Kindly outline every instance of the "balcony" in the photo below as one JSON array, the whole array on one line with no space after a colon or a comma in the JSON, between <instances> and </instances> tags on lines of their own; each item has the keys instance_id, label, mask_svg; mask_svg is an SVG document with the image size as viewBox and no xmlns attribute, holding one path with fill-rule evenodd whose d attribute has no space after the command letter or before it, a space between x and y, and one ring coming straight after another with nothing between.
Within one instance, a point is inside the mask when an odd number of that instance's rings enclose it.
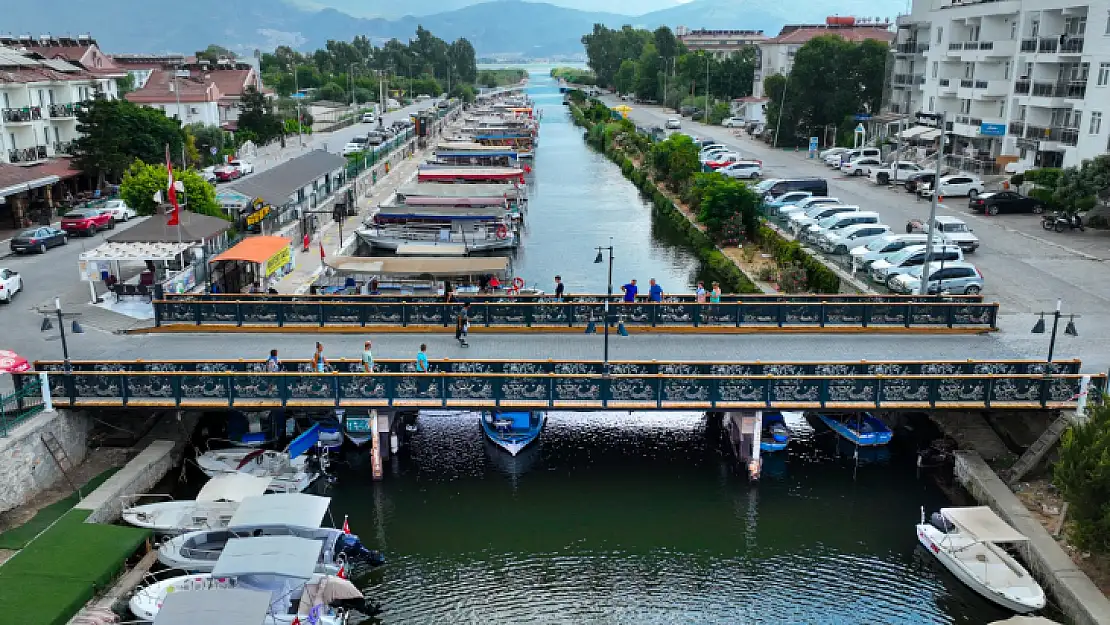
<instances>
[{"instance_id":1,"label":"balcony","mask_svg":"<svg viewBox=\"0 0 1110 625\"><path fill-rule=\"evenodd\" d=\"M48 159L47 146L35 146L35 147L11 149L8 152L10 163L32 163Z\"/></svg>"},{"instance_id":2,"label":"balcony","mask_svg":"<svg viewBox=\"0 0 1110 625\"><path fill-rule=\"evenodd\" d=\"M1062 54L1079 54L1083 53L1084 45L1084 37L1080 36L1071 36L1069 35L1060 42L1059 51Z\"/></svg>"},{"instance_id":3,"label":"balcony","mask_svg":"<svg viewBox=\"0 0 1110 625\"><path fill-rule=\"evenodd\" d=\"M1075 128L1061 127L1049 127L1028 125L1025 129L1024 139L1041 142L1041 148L1047 148L1052 147L1043 144L1054 143L1058 143L1067 146L1076 146L1078 142L1079 130Z\"/></svg>"},{"instance_id":4,"label":"balcony","mask_svg":"<svg viewBox=\"0 0 1110 625\"><path fill-rule=\"evenodd\" d=\"M896 54L910 55L915 54L922 54L930 49L930 43L909 42L901 43L895 46L895 50Z\"/></svg>"},{"instance_id":5,"label":"balcony","mask_svg":"<svg viewBox=\"0 0 1110 625\"><path fill-rule=\"evenodd\" d=\"M1054 53L1058 52L1059 44L1059 39L1055 37L1043 37L1038 40L1037 53Z\"/></svg>"},{"instance_id":6,"label":"balcony","mask_svg":"<svg viewBox=\"0 0 1110 625\"><path fill-rule=\"evenodd\" d=\"M2 109L2 115L4 122L9 124L28 123L42 119L42 112L40 107L26 107L22 108L10 108Z\"/></svg>"},{"instance_id":7,"label":"balcony","mask_svg":"<svg viewBox=\"0 0 1110 625\"><path fill-rule=\"evenodd\" d=\"M1010 136L1023 137L1024 135L1026 126L1024 121L1010 121L1008 125L1008 133Z\"/></svg>"},{"instance_id":8,"label":"balcony","mask_svg":"<svg viewBox=\"0 0 1110 625\"><path fill-rule=\"evenodd\" d=\"M1022 39L1020 48L1020 52L1033 53L1037 51L1038 44L1038 40L1035 38L1028 38L1026 39Z\"/></svg>"},{"instance_id":9,"label":"balcony","mask_svg":"<svg viewBox=\"0 0 1110 625\"><path fill-rule=\"evenodd\" d=\"M73 141L62 141L60 142L56 142L53 144L55 155L73 155Z\"/></svg>"},{"instance_id":10,"label":"balcony","mask_svg":"<svg viewBox=\"0 0 1110 625\"><path fill-rule=\"evenodd\" d=\"M950 42L948 45L948 51L959 51L964 49L964 42Z\"/></svg>"},{"instance_id":11,"label":"balcony","mask_svg":"<svg viewBox=\"0 0 1110 625\"><path fill-rule=\"evenodd\" d=\"M906 86L921 85L925 83L925 78L924 74L894 74L892 78L892 84L898 86Z\"/></svg>"},{"instance_id":12,"label":"balcony","mask_svg":"<svg viewBox=\"0 0 1110 625\"><path fill-rule=\"evenodd\" d=\"M1014 93L1018 95L1031 95L1035 97L1076 99L1085 99L1086 91L1086 80L1077 80L1058 82L1034 81L1030 90L1028 81L1019 80L1015 84Z\"/></svg>"},{"instance_id":13,"label":"balcony","mask_svg":"<svg viewBox=\"0 0 1110 625\"><path fill-rule=\"evenodd\" d=\"M53 119L72 118L76 118L76 106L73 104L50 104L48 108L49 117Z\"/></svg>"},{"instance_id":14,"label":"balcony","mask_svg":"<svg viewBox=\"0 0 1110 625\"><path fill-rule=\"evenodd\" d=\"M1020 79L1015 82L1014 91L1014 95L1029 95L1031 88L1031 82L1027 79Z\"/></svg>"}]
</instances>

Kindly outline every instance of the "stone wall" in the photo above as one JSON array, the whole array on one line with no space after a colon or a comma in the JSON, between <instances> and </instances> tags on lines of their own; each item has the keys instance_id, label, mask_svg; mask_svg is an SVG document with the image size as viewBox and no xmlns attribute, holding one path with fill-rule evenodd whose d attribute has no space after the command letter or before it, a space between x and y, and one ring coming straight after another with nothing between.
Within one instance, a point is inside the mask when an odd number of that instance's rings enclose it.
<instances>
[{"instance_id":1,"label":"stone wall","mask_svg":"<svg viewBox=\"0 0 1110 625\"><path fill-rule=\"evenodd\" d=\"M26 503L34 496L64 478L63 473L46 448L41 437L50 431L62 445L71 462L75 465L83 461L86 455L89 429L89 421L84 413L77 411L62 410L55 412L42 412L11 429L8 436L0 438L0 512L4 512Z\"/></svg>"},{"instance_id":2,"label":"stone wall","mask_svg":"<svg viewBox=\"0 0 1110 625\"><path fill-rule=\"evenodd\" d=\"M77 504L74 508L91 511L86 523L110 523L119 519L124 503L123 497L136 494L149 493L174 465L173 453L175 446L174 440L155 440L122 468Z\"/></svg>"}]
</instances>

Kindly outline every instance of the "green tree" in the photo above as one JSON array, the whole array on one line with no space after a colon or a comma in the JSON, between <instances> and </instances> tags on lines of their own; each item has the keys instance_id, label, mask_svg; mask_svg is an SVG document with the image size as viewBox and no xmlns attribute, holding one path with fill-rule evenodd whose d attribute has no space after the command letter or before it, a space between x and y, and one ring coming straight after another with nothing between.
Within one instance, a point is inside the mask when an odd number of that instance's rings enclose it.
<instances>
[{"instance_id":1,"label":"green tree","mask_svg":"<svg viewBox=\"0 0 1110 625\"><path fill-rule=\"evenodd\" d=\"M211 154L211 148L215 147L218 153L230 144L227 133L217 126L198 123L186 125L185 132L194 138L194 144L201 156L201 166L213 165L217 162L217 158Z\"/></svg>"},{"instance_id":2,"label":"green tree","mask_svg":"<svg viewBox=\"0 0 1110 625\"><path fill-rule=\"evenodd\" d=\"M659 26L653 33L653 38L654 44L660 55L665 59L675 58L679 51L679 43L670 28L666 26Z\"/></svg>"},{"instance_id":3,"label":"green tree","mask_svg":"<svg viewBox=\"0 0 1110 625\"><path fill-rule=\"evenodd\" d=\"M1053 202L1069 214L1092 208L1100 201L1105 202L1110 195L1110 156L1105 154L1082 162L1078 167L1070 167L1062 171L1052 193Z\"/></svg>"},{"instance_id":4,"label":"green tree","mask_svg":"<svg viewBox=\"0 0 1110 625\"><path fill-rule=\"evenodd\" d=\"M120 187L120 196L141 215L153 215L158 207L153 196L160 190L165 201L168 184L168 175L164 165L149 165L140 160L135 160L124 173ZM226 216L216 200L214 188L194 171L174 169L175 179L181 181L186 189L183 197L179 193L178 201L183 204L183 208L196 213L225 218Z\"/></svg>"},{"instance_id":5,"label":"green tree","mask_svg":"<svg viewBox=\"0 0 1110 625\"><path fill-rule=\"evenodd\" d=\"M493 88L497 86L498 82L496 74L489 70L482 70L478 75L477 82L480 86L488 88Z\"/></svg>"},{"instance_id":6,"label":"green tree","mask_svg":"<svg viewBox=\"0 0 1110 625\"><path fill-rule=\"evenodd\" d=\"M1061 443L1059 459L1053 470L1053 481L1069 504L1069 537L1081 548L1104 553L1110 551L1110 406L1103 403L1089 407L1086 421L1072 427L1064 433Z\"/></svg>"},{"instance_id":7,"label":"green tree","mask_svg":"<svg viewBox=\"0 0 1110 625\"><path fill-rule=\"evenodd\" d=\"M624 94L633 92L636 83L637 65L635 61L624 59L614 79L614 87L618 93Z\"/></svg>"},{"instance_id":8,"label":"green tree","mask_svg":"<svg viewBox=\"0 0 1110 625\"><path fill-rule=\"evenodd\" d=\"M475 51L472 44L465 38L460 38L451 43L448 50L448 55L451 67L451 81L453 86L457 82L472 84L476 82L478 74Z\"/></svg>"},{"instance_id":9,"label":"green tree","mask_svg":"<svg viewBox=\"0 0 1110 625\"><path fill-rule=\"evenodd\" d=\"M347 100L346 93L343 87L334 82L329 82L319 89L317 93L318 99L336 102L344 102Z\"/></svg>"},{"instance_id":10,"label":"green tree","mask_svg":"<svg viewBox=\"0 0 1110 625\"><path fill-rule=\"evenodd\" d=\"M283 128L281 120L271 111L270 104L264 95L256 90L254 86L249 86L244 92L240 101L240 115L237 123L240 134L244 131L251 133L259 143L264 144L271 142L281 136Z\"/></svg>"},{"instance_id":11,"label":"green tree","mask_svg":"<svg viewBox=\"0 0 1110 625\"><path fill-rule=\"evenodd\" d=\"M132 92L135 88L134 83L134 77L130 72L116 79L116 82L118 94L121 98L128 93Z\"/></svg>"},{"instance_id":12,"label":"green tree","mask_svg":"<svg viewBox=\"0 0 1110 625\"><path fill-rule=\"evenodd\" d=\"M698 159L699 148L688 135L681 134L674 134L663 141L655 144L651 151L651 162L656 171L668 184L673 190L679 190L692 182L695 173L700 170L700 163Z\"/></svg>"},{"instance_id":13,"label":"green tree","mask_svg":"<svg viewBox=\"0 0 1110 625\"><path fill-rule=\"evenodd\" d=\"M653 42L649 41L642 49L636 67L636 84L634 89L636 96L642 99L657 99L662 86L661 60Z\"/></svg>"},{"instance_id":14,"label":"green tree","mask_svg":"<svg viewBox=\"0 0 1110 625\"><path fill-rule=\"evenodd\" d=\"M184 136L178 121L166 117L163 111L137 105L123 99L112 100L97 98L78 108L77 125L79 136L74 142L74 161L78 168L92 176L117 180L134 160L139 159L154 162L164 161L167 143L171 155L180 155Z\"/></svg>"},{"instance_id":15,"label":"green tree","mask_svg":"<svg viewBox=\"0 0 1110 625\"><path fill-rule=\"evenodd\" d=\"M697 186L701 193L698 220L705 225L710 238L719 243L729 234L724 226L738 217L743 224L745 232L754 232L759 225L756 216L759 204L756 194L745 183L714 172L699 174Z\"/></svg>"},{"instance_id":16,"label":"green tree","mask_svg":"<svg viewBox=\"0 0 1110 625\"><path fill-rule=\"evenodd\" d=\"M196 52L197 61L206 60L214 65L220 58L234 59L238 56L227 48L214 44L210 44L205 49Z\"/></svg>"},{"instance_id":17,"label":"green tree","mask_svg":"<svg viewBox=\"0 0 1110 625\"><path fill-rule=\"evenodd\" d=\"M357 87L352 90L352 98L355 103L365 103L374 101L377 99L373 91L363 87Z\"/></svg>"}]
</instances>

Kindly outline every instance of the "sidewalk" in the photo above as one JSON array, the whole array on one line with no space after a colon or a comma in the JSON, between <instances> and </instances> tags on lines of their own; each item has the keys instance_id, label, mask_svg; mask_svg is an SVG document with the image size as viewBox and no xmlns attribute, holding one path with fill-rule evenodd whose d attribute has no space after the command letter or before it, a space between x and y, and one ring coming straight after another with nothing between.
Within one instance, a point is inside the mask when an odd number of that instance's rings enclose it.
<instances>
[{"instance_id":1,"label":"sidewalk","mask_svg":"<svg viewBox=\"0 0 1110 625\"><path fill-rule=\"evenodd\" d=\"M322 243L326 256L342 255L345 249L356 241L355 231L362 226L363 221L377 205L387 200L397 188L414 178L428 150L419 150L390 168L390 172L375 183L368 197L361 194L357 201L359 215L346 217L341 226L333 221L328 221L322 225L311 242L308 253L301 251L301 241L293 241L297 256L295 269L274 286L281 294L299 294L308 292L310 286L322 272L323 262L320 256L320 247ZM358 184L369 186L367 181ZM342 232L343 241L339 240Z\"/></svg>"}]
</instances>

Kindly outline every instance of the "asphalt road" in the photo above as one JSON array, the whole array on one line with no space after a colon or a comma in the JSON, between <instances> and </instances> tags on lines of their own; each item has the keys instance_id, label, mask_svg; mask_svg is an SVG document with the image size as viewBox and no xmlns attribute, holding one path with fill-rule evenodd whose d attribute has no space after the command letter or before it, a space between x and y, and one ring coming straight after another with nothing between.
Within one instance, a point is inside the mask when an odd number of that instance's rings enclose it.
<instances>
[{"instance_id":1,"label":"asphalt road","mask_svg":"<svg viewBox=\"0 0 1110 625\"><path fill-rule=\"evenodd\" d=\"M1032 356L1045 357L1048 345L1047 337L1028 336L1039 311L1052 311L1058 298L1063 300L1063 312L1078 314L1079 338L1063 337L1062 330L1056 346L1056 357L1079 355L1103 372L1110 366L1110 241L1110 232L1098 231L1054 233L1042 230L1039 216L1028 214L985 216L969 211L966 198L948 198L937 214L956 216L967 222L981 241L980 249L966 258L980 269L985 279L984 297L1001 303L1001 325L1013 341ZM901 190L892 190L874 185L865 178L849 178L817 161L807 159L804 152L776 149L754 139L736 137L730 129L705 125L681 117L682 131L713 139L732 147L744 156L764 161L764 177L818 176L828 178L830 194L849 204L857 204L864 210L877 210L893 231L902 231L909 218L928 218L929 204ZM667 118L678 116L659 107L634 105L629 116L640 125L663 126ZM617 104L613 95L603 99L610 105Z\"/></svg>"}]
</instances>

